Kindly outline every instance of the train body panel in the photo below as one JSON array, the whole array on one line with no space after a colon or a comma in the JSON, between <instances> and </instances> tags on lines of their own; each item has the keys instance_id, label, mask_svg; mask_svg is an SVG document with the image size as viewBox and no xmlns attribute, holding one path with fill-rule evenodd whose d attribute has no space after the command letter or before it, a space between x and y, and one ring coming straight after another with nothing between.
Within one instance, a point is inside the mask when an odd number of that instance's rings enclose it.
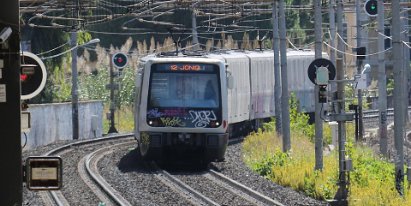
<instances>
[{"instance_id":1,"label":"train body panel","mask_svg":"<svg viewBox=\"0 0 411 206\"><path fill-rule=\"evenodd\" d=\"M251 100L250 91L251 90L250 83L250 69L249 60L244 53L226 53L222 54L211 54L207 57L220 59L224 61L228 65L227 69L231 74L234 80L234 84L232 88L228 90L228 101L229 109L228 111L229 123L234 123L246 121L250 120L250 104Z\"/></svg>"},{"instance_id":2,"label":"train body panel","mask_svg":"<svg viewBox=\"0 0 411 206\"><path fill-rule=\"evenodd\" d=\"M250 68L251 90L251 99L250 120L262 119L275 116L275 106L274 85L275 81L274 72L274 57L273 52L250 52L246 54L249 60Z\"/></svg>"},{"instance_id":3,"label":"train body panel","mask_svg":"<svg viewBox=\"0 0 411 206\"><path fill-rule=\"evenodd\" d=\"M231 72L234 79L235 85L233 89L228 91L229 119L229 123L233 124L241 122L267 118L275 116L275 95L274 86L275 82L274 69L274 52L269 50L267 51L230 51L223 53L207 55L211 58L216 58L223 59L228 65L227 69ZM287 55L288 90L295 94L300 103L299 106L300 111L311 113L315 112L315 105L314 84L309 80L307 72L309 65L315 58L315 54L313 51L293 50L288 50ZM327 54L323 52L323 57L327 59Z\"/></svg>"},{"instance_id":4,"label":"train body panel","mask_svg":"<svg viewBox=\"0 0 411 206\"><path fill-rule=\"evenodd\" d=\"M299 101L300 105L300 111L311 113L315 112L315 102L314 85L308 77L308 68L311 63L315 58L315 53L312 51L288 51L287 54L287 63L288 85L289 91L294 93ZM326 55L325 53L322 55Z\"/></svg>"}]
</instances>

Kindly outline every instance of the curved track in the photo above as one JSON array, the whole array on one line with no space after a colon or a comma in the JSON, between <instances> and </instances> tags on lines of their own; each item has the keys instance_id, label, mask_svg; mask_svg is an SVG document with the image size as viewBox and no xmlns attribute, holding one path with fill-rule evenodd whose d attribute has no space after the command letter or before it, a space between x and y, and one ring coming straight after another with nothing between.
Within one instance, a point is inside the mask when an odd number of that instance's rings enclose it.
<instances>
[{"instance_id":1,"label":"curved track","mask_svg":"<svg viewBox=\"0 0 411 206\"><path fill-rule=\"evenodd\" d=\"M79 167L83 163L85 170L88 175L86 178L93 180L95 184L90 184L89 186L95 193L99 197L102 202L107 203L104 205L108 206L108 204L113 202L118 205L127 206L133 205L124 198L111 186L105 180L99 173L97 165L98 161L107 154L112 152L111 147L113 146L108 146L91 153L82 159L84 160L79 162ZM116 147L124 145L129 145L131 142L124 142L126 143L121 143L114 145L112 145ZM81 176L85 173L80 172ZM133 142L134 144L134 139ZM114 205L116 204L111 204Z\"/></svg>"},{"instance_id":2,"label":"curved track","mask_svg":"<svg viewBox=\"0 0 411 206\"><path fill-rule=\"evenodd\" d=\"M224 174L215 171L225 172L220 168L208 169L190 169L178 167L179 172L160 169L151 162L144 162L138 154L138 149L135 148L135 140L128 135L107 137L68 144L46 153L46 155L59 155L63 157L63 189L60 191L42 192L41 199L45 205L103 205L107 206L116 205L224 205L288 205L290 201L299 202L305 197L296 194L290 195L290 191L274 191L270 189L269 193L259 191L262 185L256 181L252 183L243 183L251 178L249 174L244 174L244 170L234 166L234 173L243 175L234 178L230 175ZM230 145L242 139L231 140L228 150L238 150L238 144ZM219 163L224 167L239 160L226 159L228 161ZM284 203L284 198L277 199L278 196L283 196L288 198ZM236 181L243 181L242 185Z\"/></svg>"},{"instance_id":3,"label":"curved track","mask_svg":"<svg viewBox=\"0 0 411 206\"><path fill-rule=\"evenodd\" d=\"M90 187L90 188L103 203L107 202L107 200L118 200L121 198L114 196L115 192L104 186L103 181L92 171L90 166L91 158L95 156L96 153L103 150L98 150L80 161L78 166L78 171L80 176L84 181L85 184ZM91 145L102 142L115 141L121 139L130 138L133 134L123 134L121 135L117 135L106 137L89 140L80 141L64 145L46 153L44 156L57 156L72 151L74 147ZM65 206L70 205L68 201L61 191L49 191L47 192L41 192L41 196L46 205L52 205ZM97 188L102 188L106 189L105 194L100 190L92 190ZM120 201L121 205L128 205ZM79 164L84 163L84 168ZM96 183L94 184L89 180L92 180ZM86 173L90 176L91 177L87 177ZM103 149L107 149L107 147ZM63 162L64 165L64 159Z\"/></svg>"}]
</instances>

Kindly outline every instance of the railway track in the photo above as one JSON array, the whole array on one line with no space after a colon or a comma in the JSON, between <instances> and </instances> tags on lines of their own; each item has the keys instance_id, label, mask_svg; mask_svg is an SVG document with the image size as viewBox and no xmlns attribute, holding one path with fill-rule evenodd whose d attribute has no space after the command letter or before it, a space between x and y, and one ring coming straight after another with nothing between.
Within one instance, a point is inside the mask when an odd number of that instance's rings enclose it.
<instances>
[{"instance_id":1,"label":"railway track","mask_svg":"<svg viewBox=\"0 0 411 206\"><path fill-rule=\"evenodd\" d=\"M271 205L282 206L283 204L247 187L236 181L212 169L209 169L205 171L195 172L171 172L161 169L156 164L152 163L153 172L155 176L167 185L174 188L179 194L183 194L184 197L195 205L254 205L258 206Z\"/></svg>"},{"instance_id":2,"label":"railway track","mask_svg":"<svg viewBox=\"0 0 411 206\"><path fill-rule=\"evenodd\" d=\"M84 157L78 162L77 167L78 173L81 178L84 182L94 193L100 200L100 202L107 203L110 205L116 205L112 202L118 203L121 205L132 205L129 204L116 194L116 191L107 185L103 178L99 175L95 165L96 161L95 159L97 155L103 152L107 152L107 150L114 145L110 145L94 152ZM75 152L74 148L84 146L88 146L104 142L115 142L127 138L131 140L132 134L126 134L122 135L118 135L88 140L81 141L64 145L48 152L42 156L58 156L70 153L71 152ZM55 191L41 192L40 196L42 197L43 201L46 205L53 205L64 206L71 205L69 200L65 196L61 190ZM130 144L130 142L122 143L121 141L118 145L126 144ZM63 179L64 182L64 176Z\"/></svg>"},{"instance_id":3,"label":"railway track","mask_svg":"<svg viewBox=\"0 0 411 206\"><path fill-rule=\"evenodd\" d=\"M97 150L91 153L82 159L79 163L79 172L85 182L88 182L88 185L100 199L102 203L106 206L113 205L131 206L133 205L120 195L118 191L117 191L109 184L105 180L99 173L97 163L106 155L114 151L110 149L114 146L119 147L123 145L129 145L131 142L127 142L123 143L120 143L112 146L108 146ZM136 140L132 140L132 144ZM86 170L82 170L83 167ZM89 181L91 179L93 183Z\"/></svg>"},{"instance_id":4,"label":"railway track","mask_svg":"<svg viewBox=\"0 0 411 206\"><path fill-rule=\"evenodd\" d=\"M271 190L281 189L274 186L263 186L270 191L261 193L261 181L268 185L273 184L263 178L258 181L249 179L251 174L245 173L244 169L239 168L239 161L228 156L226 162L221 162L219 168L203 169L194 172L189 170L179 174L154 167L151 163L144 163L139 156L134 139L130 138L129 135L116 136L67 144L42 154L47 155L60 155L63 160L63 188L59 191L41 192L40 198L43 205L102 205L106 206L117 205L234 205L289 205L304 199L313 200L291 191L282 192ZM230 142L229 150L238 153L238 139ZM243 174L234 178L223 171L233 170L235 174ZM233 163L237 165L234 167L228 166ZM320 205L316 202L308 205ZM287 201L283 203L285 196ZM221 170L221 166L226 168ZM278 194L281 198L277 199Z\"/></svg>"},{"instance_id":5,"label":"railway track","mask_svg":"<svg viewBox=\"0 0 411 206\"><path fill-rule=\"evenodd\" d=\"M212 169L199 172L178 173L165 171L154 166L144 166L137 170L133 169L131 171L143 176L153 184L140 185L132 182L142 180L138 177L130 177L133 179L123 179L124 182L112 181L107 180L107 175L100 174L101 167L99 162L106 156L111 155L114 151L114 147L122 147L121 151L126 151L130 145L135 145L135 140L130 138L132 134L121 135L77 142L64 145L44 154L46 156L56 155L69 157L80 150L84 150L74 165L78 174L78 179L83 182L83 187L78 189L80 193L92 193L87 196L94 196L90 198L92 202L107 206L116 205L165 205L171 199L179 199L177 205L184 201L183 205L287 205L289 202L282 203L272 196L268 196L256 191L256 187L250 187L240 183L235 180ZM89 203L78 204L78 202L72 202L79 196L69 197L68 192L63 189L60 191L40 192L40 196L44 205L57 205L61 206L72 205L89 205ZM163 196L156 198L143 200L135 200L134 194L128 194L118 189L122 185L130 183L133 183L131 187L142 187L143 193L157 193L160 191L166 193L168 197L164 198ZM364 121L374 120L378 122L378 110L364 111ZM127 163L129 167L134 164L142 164L141 160L134 156L132 161ZM388 119L393 116L392 108L387 115ZM116 160L109 158L107 159L112 162L121 162L121 160ZM71 187L71 184L63 184L63 187ZM130 184L124 187L126 190L130 189ZM126 176L129 175L126 170L122 175ZM166 200L161 203L156 203L162 199ZM63 182L67 181L63 174ZM66 158L63 158L63 166L65 163ZM235 140L229 143L237 142L240 140ZM163 188L169 188L165 192ZM157 178L157 182L152 180ZM72 169L67 172L73 172Z\"/></svg>"},{"instance_id":6,"label":"railway track","mask_svg":"<svg viewBox=\"0 0 411 206\"><path fill-rule=\"evenodd\" d=\"M214 170L210 169L197 174L190 172L183 174L172 174L158 167L154 162L146 163L145 169L151 176L156 178L165 186L169 187L173 193L171 196L181 198L193 205L261 205L284 205L277 201L263 195L233 180ZM65 145L44 154L45 156L58 155L63 155L71 156L80 149L87 151L79 156L76 167L79 178L92 192L95 197L93 201L106 206L119 205L130 206L134 205L125 198L126 194L123 194L115 189L115 185L108 183L99 171L99 161L106 156L114 152L115 148L124 148L130 146L130 144L135 144L135 140L128 137L131 135L123 135L77 142ZM70 199L63 189L62 191L57 191L41 192L41 196L45 205L54 205L63 206L75 204ZM238 142L240 140L233 140L232 143ZM101 143L106 143L103 145L97 145ZM203 188L213 188L212 190ZM233 201L238 203L233 204Z\"/></svg>"},{"instance_id":7,"label":"railway track","mask_svg":"<svg viewBox=\"0 0 411 206\"><path fill-rule=\"evenodd\" d=\"M379 110L365 110L367 111L363 111L363 122L366 127L371 128L377 128L379 125ZM387 108L387 112L386 119L387 117L387 122L390 123L394 121L394 110L393 108L389 108L388 110ZM408 107L408 115L410 115L411 109L411 107Z\"/></svg>"}]
</instances>

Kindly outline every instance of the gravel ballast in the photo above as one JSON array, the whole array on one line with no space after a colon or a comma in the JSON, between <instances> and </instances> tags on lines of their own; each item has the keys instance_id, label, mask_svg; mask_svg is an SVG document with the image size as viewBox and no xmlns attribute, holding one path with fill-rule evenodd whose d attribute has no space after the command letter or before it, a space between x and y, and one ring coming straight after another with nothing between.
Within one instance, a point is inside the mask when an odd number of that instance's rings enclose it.
<instances>
[{"instance_id":1,"label":"gravel ballast","mask_svg":"<svg viewBox=\"0 0 411 206\"><path fill-rule=\"evenodd\" d=\"M130 145L115 149L108 155L101 159L98 165L101 174L111 186L121 193L132 205L156 205L160 206L165 205L194 205L182 196L159 180L144 166L136 148L136 144L130 144ZM282 187L258 175L249 169L242 161L241 142L228 147L225 162L213 163L213 168L236 181L286 205L327 205L327 203L310 198L289 188ZM71 170L64 171L63 182L77 177L78 181L73 181L64 184L63 194L70 193L72 194L68 197L69 201L74 201L72 205L96 205L96 200L92 193L86 190L85 184L80 182L82 179ZM29 191L23 188L23 205L44 205L37 191ZM54 148L68 142L60 142L58 143L49 145L26 151L22 154L24 158L30 155L40 155ZM69 164L76 168L79 157L92 149L87 149L88 151L78 151L79 155L63 155L63 164ZM90 201L85 201L79 197L86 195ZM214 193L219 192L214 190L210 187L209 193ZM229 203L229 201L224 201L223 203ZM94 149L101 148L100 146Z\"/></svg>"}]
</instances>

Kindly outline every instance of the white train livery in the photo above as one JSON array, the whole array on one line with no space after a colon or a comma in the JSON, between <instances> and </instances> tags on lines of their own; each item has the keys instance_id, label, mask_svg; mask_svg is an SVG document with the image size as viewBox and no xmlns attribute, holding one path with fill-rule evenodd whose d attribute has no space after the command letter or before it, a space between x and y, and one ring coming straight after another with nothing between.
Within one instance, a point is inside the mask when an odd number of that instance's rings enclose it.
<instances>
[{"instance_id":1,"label":"white train livery","mask_svg":"<svg viewBox=\"0 0 411 206\"><path fill-rule=\"evenodd\" d=\"M191 152L207 162L224 159L226 149L230 133L237 135L245 134L255 127L259 122L275 116L274 89L274 57L272 51L250 51L246 52L230 51L217 54L216 53L199 56L177 55L179 56L152 55L144 57L140 61L136 83L135 114L135 136L138 142L140 154L143 158L161 159L169 154ZM287 56L288 87L290 92L294 92L299 100L301 109L307 112L314 112L314 86L310 81L307 74L308 65L314 60L314 51L288 51Z\"/></svg>"}]
</instances>

